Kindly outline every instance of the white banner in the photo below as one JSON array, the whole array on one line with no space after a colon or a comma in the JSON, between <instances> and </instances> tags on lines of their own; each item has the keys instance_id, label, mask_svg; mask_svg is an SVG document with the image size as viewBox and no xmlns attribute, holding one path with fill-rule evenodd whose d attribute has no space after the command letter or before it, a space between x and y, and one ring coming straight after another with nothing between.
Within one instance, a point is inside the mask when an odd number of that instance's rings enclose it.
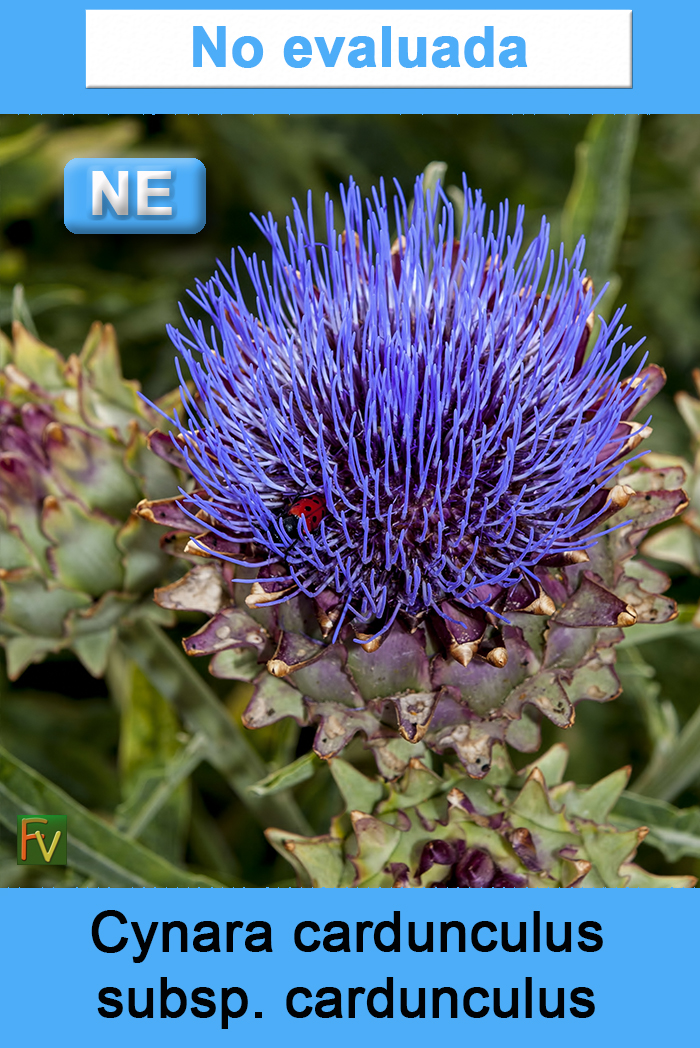
<instances>
[{"instance_id":1,"label":"white banner","mask_svg":"<svg viewBox=\"0 0 700 1048\"><path fill-rule=\"evenodd\" d=\"M517 88L623 88L632 86L631 11L621 10L256 10L87 10L86 81L87 88L331 88L462 88L466 87Z\"/></svg>"}]
</instances>

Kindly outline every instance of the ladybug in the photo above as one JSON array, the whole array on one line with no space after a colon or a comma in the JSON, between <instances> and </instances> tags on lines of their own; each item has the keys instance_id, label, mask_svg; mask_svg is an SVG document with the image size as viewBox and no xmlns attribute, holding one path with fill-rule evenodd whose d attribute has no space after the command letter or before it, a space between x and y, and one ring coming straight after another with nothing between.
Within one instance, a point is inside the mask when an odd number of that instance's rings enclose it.
<instances>
[{"instance_id":1,"label":"ladybug","mask_svg":"<svg viewBox=\"0 0 700 1048\"><path fill-rule=\"evenodd\" d=\"M282 519L282 523L285 530L293 539L299 536L298 528L300 517L305 520L309 532L315 531L319 526L326 511L326 504L323 495L317 494L310 494L301 497L291 504Z\"/></svg>"}]
</instances>

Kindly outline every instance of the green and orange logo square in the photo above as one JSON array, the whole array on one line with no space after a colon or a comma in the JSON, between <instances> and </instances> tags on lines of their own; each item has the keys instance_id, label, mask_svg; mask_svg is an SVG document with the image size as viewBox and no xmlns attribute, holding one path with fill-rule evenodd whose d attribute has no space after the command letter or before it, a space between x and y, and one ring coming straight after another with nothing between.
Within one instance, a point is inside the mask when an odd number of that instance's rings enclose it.
<instances>
[{"instance_id":1,"label":"green and orange logo square","mask_svg":"<svg viewBox=\"0 0 700 1048\"><path fill-rule=\"evenodd\" d=\"M44 865L65 866L67 862L67 817L59 815L43 815L21 816L17 815L17 865Z\"/></svg>"}]
</instances>

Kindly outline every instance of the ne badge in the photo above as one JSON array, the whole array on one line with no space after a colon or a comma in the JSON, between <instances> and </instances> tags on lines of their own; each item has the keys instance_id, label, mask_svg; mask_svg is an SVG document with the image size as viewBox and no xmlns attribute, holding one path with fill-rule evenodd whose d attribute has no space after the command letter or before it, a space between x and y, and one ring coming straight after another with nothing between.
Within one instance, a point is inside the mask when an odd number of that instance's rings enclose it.
<instances>
[{"instance_id":1,"label":"ne badge","mask_svg":"<svg viewBox=\"0 0 700 1048\"><path fill-rule=\"evenodd\" d=\"M77 158L69 161L64 170L64 223L71 232L78 234L112 233L131 234L163 233L170 234L197 233L204 227L206 220L206 169L197 158L152 158Z\"/></svg>"}]
</instances>

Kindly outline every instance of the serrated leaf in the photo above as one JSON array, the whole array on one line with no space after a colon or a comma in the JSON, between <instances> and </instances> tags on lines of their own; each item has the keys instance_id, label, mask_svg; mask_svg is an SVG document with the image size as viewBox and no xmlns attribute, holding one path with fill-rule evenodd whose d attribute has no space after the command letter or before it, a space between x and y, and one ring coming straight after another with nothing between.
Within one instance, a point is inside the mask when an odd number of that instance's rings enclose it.
<instances>
[{"instance_id":1,"label":"serrated leaf","mask_svg":"<svg viewBox=\"0 0 700 1048\"><path fill-rule=\"evenodd\" d=\"M35 568L35 560L30 550L18 535L11 531L6 530L7 526L3 519L4 515L0 514L0 564L5 572L23 568Z\"/></svg>"},{"instance_id":2,"label":"serrated leaf","mask_svg":"<svg viewBox=\"0 0 700 1048\"><path fill-rule=\"evenodd\" d=\"M90 378L90 384L95 391L101 394L104 399L118 405L134 415L141 414L142 405L137 396L137 384L132 381L127 382L123 377L115 331L112 325L95 322L91 327L80 354L80 361Z\"/></svg>"},{"instance_id":3,"label":"serrated leaf","mask_svg":"<svg viewBox=\"0 0 700 1048\"><path fill-rule=\"evenodd\" d=\"M115 441L113 434L95 435L79 426L63 425L60 430L60 437L51 441L47 447L54 493L60 497L64 492L71 498L78 499L91 510L98 510L117 521L125 520L142 495L141 489L135 478L125 469L123 445Z\"/></svg>"}]
</instances>

